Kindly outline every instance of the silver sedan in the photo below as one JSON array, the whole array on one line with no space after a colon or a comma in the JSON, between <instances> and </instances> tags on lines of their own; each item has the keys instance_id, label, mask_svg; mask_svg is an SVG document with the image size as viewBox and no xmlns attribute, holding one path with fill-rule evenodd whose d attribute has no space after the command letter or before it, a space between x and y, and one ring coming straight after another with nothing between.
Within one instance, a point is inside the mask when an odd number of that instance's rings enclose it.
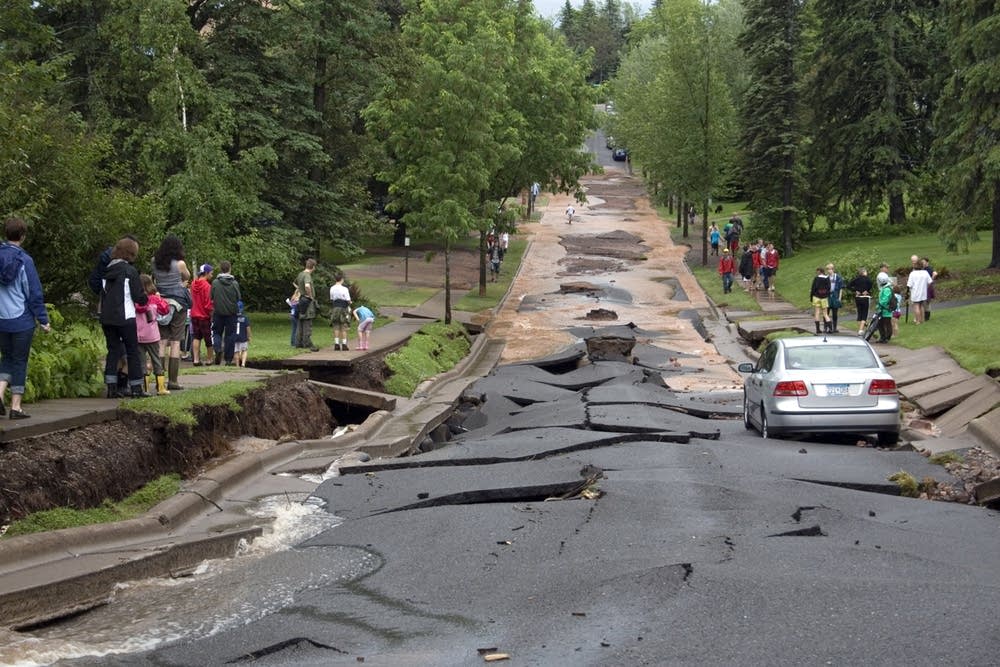
<instances>
[{"instance_id":1,"label":"silver sedan","mask_svg":"<svg viewBox=\"0 0 1000 667\"><path fill-rule=\"evenodd\" d=\"M740 364L738 371L748 374L744 382L744 422L747 429L757 428L764 438L780 434L834 432L840 433L877 434L880 445L891 446L897 444L900 430L899 399L895 382L869 344L862 339L844 336L802 336L774 340L766 348L756 364Z\"/></svg>"}]
</instances>

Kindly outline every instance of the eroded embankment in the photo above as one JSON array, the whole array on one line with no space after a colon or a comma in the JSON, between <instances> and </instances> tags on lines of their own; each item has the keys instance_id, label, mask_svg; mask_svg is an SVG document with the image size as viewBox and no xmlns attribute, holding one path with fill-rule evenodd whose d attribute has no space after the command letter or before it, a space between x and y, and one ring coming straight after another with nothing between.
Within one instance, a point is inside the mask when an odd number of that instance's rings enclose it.
<instances>
[{"instance_id":1,"label":"eroded embankment","mask_svg":"<svg viewBox=\"0 0 1000 667\"><path fill-rule=\"evenodd\" d=\"M303 375L277 378L239 398L239 410L223 405L193 407L197 425L191 428L172 423L162 416L120 410L117 420L20 440L0 445L0 525L31 512L63 506L83 508L98 506L106 499L119 500L162 474L177 472L188 477L212 459L229 454L232 440L245 435L269 439L308 439L322 437L330 433L335 425L330 409L320 390L309 383Z\"/></svg>"}]
</instances>

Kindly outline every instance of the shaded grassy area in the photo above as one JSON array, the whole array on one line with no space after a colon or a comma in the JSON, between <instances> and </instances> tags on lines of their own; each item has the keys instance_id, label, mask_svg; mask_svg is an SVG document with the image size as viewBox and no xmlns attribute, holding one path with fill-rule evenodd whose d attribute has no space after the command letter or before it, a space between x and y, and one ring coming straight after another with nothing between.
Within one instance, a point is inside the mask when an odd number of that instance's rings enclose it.
<instances>
[{"instance_id":1,"label":"shaded grassy area","mask_svg":"<svg viewBox=\"0 0 1000 667\"><path fill-rule=\"evenodd\" d=\"M905 235L856 240L821 242L799 249L794 256L782 259L779 270L777 290L784 299L805 310L809 305L809 289L817 267L832 262L844 268L843 275L848 282L853 276L852 267L861 263L868 267L870 277L874 278L882 261L888 262L892 273L901 277L902 284L910 269L910 258L913 254L930 258L939 276L935 283L936 300L958 300L980 294L1000 294L1000 271L984 271L991 258L992 235L984 234L980 240L970 245L970 253L946 253L939 239L933 234Z\"/></svg>"},{"instance_id":2,"label":"shaded grassy area","mask_svg":"<svg viewBox=\"0 0 1000 667\"><path fill-rule=\"evenodd\" d=\"M400 350L386 356L385 361L392 374L385 382L386 392L401 396L411 396L420 382L453 367L468 354L472 343L463 325L459 323L445 324L438 321L427 325L418 330Z\"/></svg>"},{"instance_id":3,"label":"shaded grassy area","mask_svg":"<svg viewBox=\"0 0 1000 667\"><path fill-rule=\"evenodd\" d=\"M760 311L760 306L756 299L741 287L738 277L734 280L734 284L731 293L727 294L723 293L722 279L717 270L717 259L713 257L709 260L716 260L708 266L695 265L689 267L696 278L711 300L718 306L735 310Z\"/></svg>"},{"instance_id":4,"label":"shaded grassy area","mask_svg":"<svg viewBox=\"0 0 1000 667\"><path fill-rule=\"evenodd\" d=\"M476 312L496 307L507 291L520 265L523 256L528 244L526 240L519 238L511 241L502 265L498 282L487 282L485 294L481 297L478 293L478 288L474 287L470 293L458 300L453 307L457 310Z\"/></svg>"},{"instance_id":5,"label":"shaded grassy area","mask_svg":"<svg viewBox=\"0 0 1000 667\"><path fill-rule=\"evenodd\" d=\"M101 523L106 523L134 518L140 516L159 503L171 497L180 490L180 475L172 473L160 477L148 483L139 490L118 502L112 502L106 499L100 507L81 510L65 507L33 513L12 523L4 536L8 537Z\"/></svg>"}]
</instances>

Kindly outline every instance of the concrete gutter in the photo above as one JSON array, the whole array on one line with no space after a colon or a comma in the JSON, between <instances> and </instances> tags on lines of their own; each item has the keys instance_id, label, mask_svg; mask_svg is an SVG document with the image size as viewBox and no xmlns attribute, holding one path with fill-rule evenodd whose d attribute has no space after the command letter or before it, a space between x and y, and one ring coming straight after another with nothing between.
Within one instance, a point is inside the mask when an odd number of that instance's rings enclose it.
<instances>
[{"instance_id":1,"label":"concrete gutter","mask_svg":"<svg viewBox=\"0 0 1000 667\"><path fill-rule=\"evenodd\" d=\"M366 392L366 405L386 401L392 410L377 410L353 431L337 438L282 442L263 451L241 454L207 471L186 485L181 492L136 519L0 539L0 625L17 628L41 622L105 603L117 582L173 574L193 567L205 559L232 556L241 541L252 539L263 532L259 526L209 531L191 525L208 513L220 513L227 494L307 458L327 465L345 452L361 449L373 456L396 456L419 445L422 438L450 416L467 386L493 369L503 348L503 341L490 341L480 334L462 363L419 386L413 401Z\"/></svg>"}]
</instances>

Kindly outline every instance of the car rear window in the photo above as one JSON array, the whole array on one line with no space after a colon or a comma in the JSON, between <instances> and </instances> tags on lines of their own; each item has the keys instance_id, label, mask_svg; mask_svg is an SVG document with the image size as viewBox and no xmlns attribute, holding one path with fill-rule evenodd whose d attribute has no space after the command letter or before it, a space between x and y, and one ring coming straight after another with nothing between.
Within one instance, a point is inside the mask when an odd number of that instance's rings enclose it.
<instances>
[{"instance_id":1,"label":"car rear window","mask_svg":"<svg viewBox=\"0 0 1000 667\"><path fill-rule=\"evenodd\" d=\"M785 367L789 369L804 370L834 368L845 368L861 369L878 368L878 363L870 348L865 346L849 345L822 345L786 348L785 353Z\"/></svg>"}]
</instances>

